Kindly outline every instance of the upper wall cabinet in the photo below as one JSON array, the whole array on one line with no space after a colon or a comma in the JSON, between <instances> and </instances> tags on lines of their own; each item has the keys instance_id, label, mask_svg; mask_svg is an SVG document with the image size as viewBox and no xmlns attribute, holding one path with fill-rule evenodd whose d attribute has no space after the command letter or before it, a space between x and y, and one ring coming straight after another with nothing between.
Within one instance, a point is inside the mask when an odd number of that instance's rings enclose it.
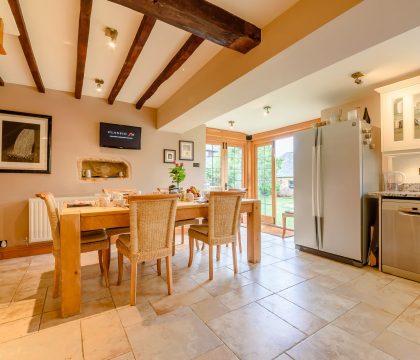
<instances>
[{"instance_id":1,"label":"upper wall cabinet","mask_svg":"<svg viewBox=\"0 0 420 360\"><path fill-rule=\"evenodd\" d=\"M380 93L381 99L381 116L382 152L388 152L410 150L420 150L420 76L414 78L376 89Z\"/></svg>"}]
</instances>

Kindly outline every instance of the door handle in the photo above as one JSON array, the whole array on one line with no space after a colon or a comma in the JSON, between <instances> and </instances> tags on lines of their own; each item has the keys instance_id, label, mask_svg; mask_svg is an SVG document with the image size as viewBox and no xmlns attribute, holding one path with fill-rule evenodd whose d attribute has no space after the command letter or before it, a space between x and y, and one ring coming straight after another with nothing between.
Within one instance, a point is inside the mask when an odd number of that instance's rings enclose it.
<instances>
[{"instance_id":1,"label":"door handle","mask_svg":"<svg viewBox=\"0 0 420 360\"><path fill-rule=\"evenodd\" d=\"M409 210L399 209L398 213L401 215L406 216L414 216L412 217L420 216L420 212L415 210L413 211L414 210Z\"/></svg>"}]
</instances>

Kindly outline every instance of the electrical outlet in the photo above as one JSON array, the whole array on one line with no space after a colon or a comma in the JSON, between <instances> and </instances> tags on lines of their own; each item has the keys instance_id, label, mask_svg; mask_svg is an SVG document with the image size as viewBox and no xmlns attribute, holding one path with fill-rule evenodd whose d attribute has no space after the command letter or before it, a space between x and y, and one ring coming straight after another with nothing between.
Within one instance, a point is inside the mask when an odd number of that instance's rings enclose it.
<instances>
[{"instance_id":1,"label":"electrical outlet","mask_svg":"<svg viewBox=\"0 0 420 360\"><path fill-rule=\"evenodd\" d=\"M201 165L198 163L193 163L193 167L198 167Z\"/></svg>"},{"instance_id":2,"label":"electrical outlet","mask_svg":"<svg viewBox=\"0 0 420 360\"><path fill-rule=\"evenodd\" d=\"M7 240L0 240L0 248L6 248L7 246Z\"/></svg>"}]
</instances>

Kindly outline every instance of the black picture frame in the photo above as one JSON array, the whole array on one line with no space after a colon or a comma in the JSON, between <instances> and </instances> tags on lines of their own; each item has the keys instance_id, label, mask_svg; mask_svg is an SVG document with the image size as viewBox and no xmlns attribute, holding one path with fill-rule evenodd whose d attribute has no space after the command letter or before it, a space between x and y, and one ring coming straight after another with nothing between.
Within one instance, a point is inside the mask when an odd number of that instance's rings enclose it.
<instances>
[{"instance_id":1,"label":"black picture frame","mask_svg":"<svg viewBox=\"0 0 420 360\"><path fill-rule=\"evenodd\" d=\"M0 173L28 173L51 174L51 168L52 116L39 114L4 110L0 109Z\"/></svg>"},{"instance_id":2,"label":"black picture frame","mask_svg":"<svg viewBox=\"0 0 420 360\"><path fill-rule=\"evenodd\" d=\"M176 150L170 149L164 149L163 154L163 162L166 163L172 163L176 162Z\"/></svg>"},{"instance_id":3,"label":"black picture frame","mask_svg":"<svg viewBox=\"0 0 420 360\"><path fill-rule=\"evenodd\" d=\"M179 143L179 160L189 161L193 161L194 159L194 142L192 141L188 141L180 140ZM189 150L186 150L186 147L190 147Z\"/></svg>"}]
</instances>

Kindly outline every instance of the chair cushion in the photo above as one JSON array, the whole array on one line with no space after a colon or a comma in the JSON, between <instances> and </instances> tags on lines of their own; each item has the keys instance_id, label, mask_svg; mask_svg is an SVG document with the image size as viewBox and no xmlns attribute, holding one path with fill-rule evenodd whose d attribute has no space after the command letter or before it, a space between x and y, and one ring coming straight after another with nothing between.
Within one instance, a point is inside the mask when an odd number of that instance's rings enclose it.
<instances>
[{"instance_id":1,"label":"chair cushion","mask_svg":"<svg viewBox=\"0 0 420 360\"><path fill-rule=\"evenodd\" d=\"M90 243L107 240L108 238L107 233L103 230L95 230L93 231L83 231L81 234L81 243Z\"/></svg>"},{"instance_id":2,"label":"chair cushion","mask_svg":"<svg viewBox=\"0 0 420 360\"><path fill-rule=\"evenodd\" d=\"M177 227L181 226L190 225L199 224L199 220L194 218L192 219L180 220L175 222L175 227Z\"/></svg>"},{"instance_id":3,"label":"chair cushion","mask_svg":"<svg viewBox=\"0 0 420 360\"><path fill-rule=\"evenodd\" d=\"M112 236L119 235L124 233L128 233L130 232L130 228L128 227L124 227L120 228L114 228L106 229L106 232L108 236Z\"/></svg>"},{"instance_id":4,"label":"chair cushion","mask_svg":"<svg viewBox=\"0 0 420 360\"><path fill-rule=\"evenodd\" d=\"M130 234L128 233L123 233L125 234L120 234L118 237L117 243L119 243L128 249L130 249Z\"/></svg>"},{"instance_id":5,"label":"chair cushion","mask_svg":"<svg viewBox=\"0 0 420 360\"><path fill-rule=\"evenodd\" d=\"M208 225L191 225L190 228L190 230L193 230L206 236L208 236Z\"/></svg>"}]
</instances>

